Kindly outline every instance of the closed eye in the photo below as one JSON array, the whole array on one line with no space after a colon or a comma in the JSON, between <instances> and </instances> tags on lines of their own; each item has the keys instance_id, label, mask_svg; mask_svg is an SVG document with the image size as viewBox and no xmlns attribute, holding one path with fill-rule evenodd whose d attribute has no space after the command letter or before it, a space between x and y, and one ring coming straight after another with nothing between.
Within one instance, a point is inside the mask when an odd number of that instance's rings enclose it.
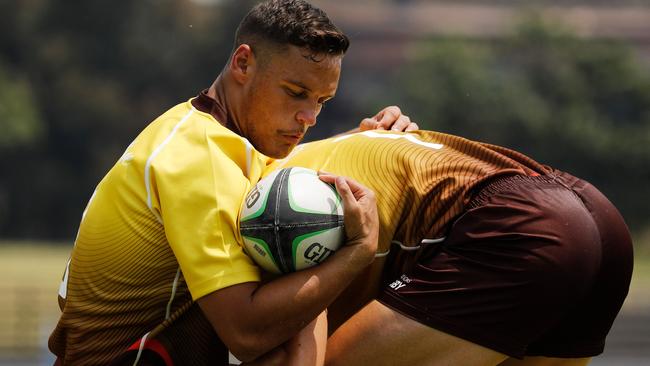
<instances>
[{"instance_id":1,"label":"closed eye","mask_svg":"<svg viewBox=\"0 0 650 366\"><path fill-rule=\"evenodd\" d=\"M303 99L307 97L307 93L303 90L304 91L295 91L287 87L284 87L285 91L289 96L300 99Z\"/></svg>"},{"instance_id":2,"label":"closed eye","mask_svg":"<svg viewBox=\"0 0 650 366\"><path fill-rule=\"evenodd\" d=\"M324 105L327 102L333 98L329 97L327 98L323 98L318 101L318 102L320 105Z\"/></svg>"}]
</instances>

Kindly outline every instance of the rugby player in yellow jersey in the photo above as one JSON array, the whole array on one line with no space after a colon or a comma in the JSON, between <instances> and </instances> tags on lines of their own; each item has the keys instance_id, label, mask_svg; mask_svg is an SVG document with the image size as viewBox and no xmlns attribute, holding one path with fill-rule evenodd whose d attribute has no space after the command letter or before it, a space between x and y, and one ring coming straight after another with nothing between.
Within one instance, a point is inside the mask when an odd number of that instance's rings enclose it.
<instances>
[{"instance_id":1,"label":"rugby player in yellow jersey","mask_svg":"<svg viewBox=\"0 0 650 366\"><path fill-rule=\"evenodd\" d=\"M331 336L327 344L326 365L467 365L474 366L503 365L570 366L587 364L592 357L602 353L606 336L627 294L632 270L632 245L628 229L616 208L595 188L585 181L543 165L515 151L437 132L419 131L405 134L382 131L368 131L300 145L285 159L276 161L268 167L268 172L281 167L302 166L351 177L376 192L380 225L377 259L328 309Z\"/></svg>"},{"instance_id":2,"label":"rugby player in yellow jersey","mask_svg":"<svg viewBox=\"0 0 650 366\"><path fill-rule=\"evenodd\" d=\"M283 158L300 142L308 128L313 125L324 103L336 94L342 58L349 45L348 38L337 29L322 11L301 0L274 0L259 4L241 21L229 62L207 91L166 111L141 132L96 188L86 208L59 291L61 317L48 342L60 365L173 365L227 365L229 348L239 360L304 365L322 362L323 355L301 353L301 345L309 343L316 318L375 257L378 226L373 192L353 181L338 177L335 183L344 201L347 244L323 265L261 284L259 268L241 251L237 214L246 191L256 183L270 158ZM362 121L361 128L412 129L417 127L395 107L389 107L370 119ZM284 346L295 346L291 353L284 352Z\"/></svg>"}]
</instances>

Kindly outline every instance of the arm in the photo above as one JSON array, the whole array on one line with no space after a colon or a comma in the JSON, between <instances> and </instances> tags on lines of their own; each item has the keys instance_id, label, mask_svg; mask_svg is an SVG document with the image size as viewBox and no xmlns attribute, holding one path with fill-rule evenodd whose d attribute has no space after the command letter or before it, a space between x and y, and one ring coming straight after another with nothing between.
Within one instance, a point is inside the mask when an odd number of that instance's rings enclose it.
<instances>
[{"instance_id":1,"label":"arm","mask_svg":"<svg viewBox=\"0 0 650 366\"><path fill-rule=\"evenodd\" d=\"M320 366L324 365L325 357L325 351L328 337L327 326L327 312L323 312L297 335L279 347L251 362L242 364L242 366L305 366L309 365Z\"/></svg>"},{"instance_id":2,"label":"arm","mask_svg":"<svg viewBox=\"0 0 650 366\"><path fill-rule=\"evenodd\" d=\"M377 246L378 234L378 220L374 193L356 182L341 177L323 176L323 180L330 183L334 182L344 204L347 244L321 265L280 277L268 283L244 283L228 287L209 294L197 300L199 305L219 336L237 358L243 361L251 361L279 346L294 336L321 313L362 270L373 261Z\"/></svg>"}]
</instances>

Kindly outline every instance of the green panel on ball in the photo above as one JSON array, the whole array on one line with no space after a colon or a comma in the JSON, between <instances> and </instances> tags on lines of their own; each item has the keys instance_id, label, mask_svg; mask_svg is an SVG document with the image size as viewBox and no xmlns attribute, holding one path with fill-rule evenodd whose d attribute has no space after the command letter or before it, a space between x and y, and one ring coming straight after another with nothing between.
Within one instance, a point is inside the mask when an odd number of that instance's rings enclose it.
<instances>
[{"instance_id":1,"label":"green panel on ball","mask_svg":"<svg viewBox=\"0 0 650 366\"><path fill-rule=\"evenodd\" d=\"M298 251L301 243L309 239L325 233L340 230L339 227L329 228L316 231L301 235L293 239L292 244L292 253L294 266L294 270L299 270L301 265L302 261L298 256ZM329 247L332 245L324 245L319 242L311 243L310 247L314 247L314 258L305 258L315 263L319 263L333 253L338 249L338 244L335 248Z\"/></svg>"},{"instance_id":2,"label":"green panel on ball","mask_svg":"<svg viewBox=\"0 0 650 366\"><path fill-rule=\"evenodd\" d=\"M242 213L246 213L255 205L257 200L261 199L261 205L256 211L243 215L240 221L243 222L249 221L262 215L266 209L269 200L269 196L272 190L275 180L278 175L279 171L273 173L256 184L250 192L246 196L244 200ZM249 200L255 200L252 204Z\"/></svg>"},{"instance_id":3,"label":"green panel on ball","mask_svg":"<svg viewBox=\"0 0 650 366\"><path fill-rule=\"evenodd\" d=\"M247 242L245 246L250 255L261 260L263 258L269 258L271 263L276 268L268 268L260 263L259 264L259 260L255 260L258 264L262 265L264 269L271 271L275 273L280 273L280 267L276 261L270 250L268 244L264 240L257 238L246 236L241 237L246 241L252 242L255 244L253 249ZM260 254L259 250L264 251ZM255 253L251 253L254 249Z\"/></svg>"}]
</instances>

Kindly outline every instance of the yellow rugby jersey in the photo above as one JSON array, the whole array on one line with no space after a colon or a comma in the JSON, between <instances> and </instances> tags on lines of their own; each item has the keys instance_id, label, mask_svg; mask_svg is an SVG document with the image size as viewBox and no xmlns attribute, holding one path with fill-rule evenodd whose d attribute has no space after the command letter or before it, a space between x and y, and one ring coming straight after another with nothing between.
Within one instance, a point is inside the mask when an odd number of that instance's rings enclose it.
<instances>
[{"instance_id":1,"label":"yellow rugby jersey","mask_svg":"<svg viewBox=\"0 0 650 366\"><path fill-rule=\"evenodd\" d=\"M435 240L443 236L446 225L461 212L472 188L489 178L507 174L537 174L547 171L545 167L520 153L504 148L477 142L456 136L430 131L419 131L408 133L381 131L368 131L299 145L287 158L276 161L268 167L267 174L274 169L293 166L300 166L350 177L370 188L376 193L380 223L379 253L385 253L389 251L391 241L405 248L419 247L423 240Z\"/></svg>"},{"instance_id":2,"label":"yellow rugby jersey","mask_svg":"<svg viewBox=\"0 0 650 366\"><path fill-rule=\"evenodd\" d=\"M59 293L62 315L49 341L49 348L66 364L107 364L143 336L171 338L198 361L201 355L190 353L202 347L215 351L219 341L193 300L219 289L243 282L260 281L259 269L242 250L238 227L238 213L244 196L252 184L256 183L269 159L256 151L248 141L223 126L209 114L198 111L189 100L172 108L154 121L132 142L123 155L98 185L84 212L75 244Z\"/></svg>"}]
</instances>

